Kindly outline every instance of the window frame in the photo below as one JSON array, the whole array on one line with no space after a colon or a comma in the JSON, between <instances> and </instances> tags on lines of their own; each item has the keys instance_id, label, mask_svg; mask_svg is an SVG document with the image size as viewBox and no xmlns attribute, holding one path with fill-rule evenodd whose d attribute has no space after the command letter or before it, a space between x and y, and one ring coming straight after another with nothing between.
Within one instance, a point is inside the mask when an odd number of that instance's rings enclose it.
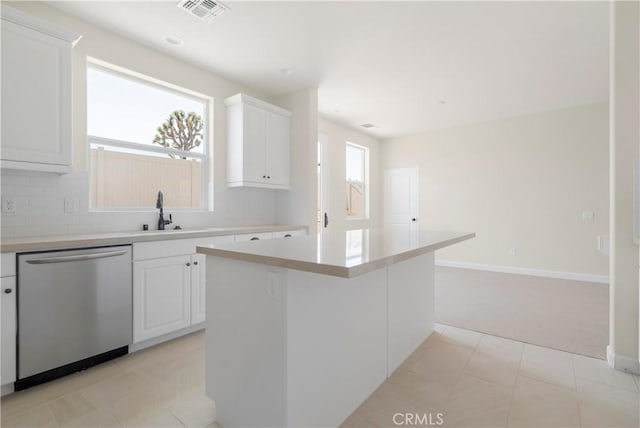
<instances>
[{"instance_id":1,"label":"window frame","mask_svg":"<svg viewBox=\"0 0 640 428\"><path fill-rule=\"evenodd\" d=\"M156 145L145 144L90 135L86 129L86 164L91 178L91 162L90 158L92 145L134 150L151 153L172 155L201 160L201 207L197 208L189 207L164 207L174 212L202 212L213 211L213 198L212 185L209 186L209 178L213 179L213 172L210 167L213 163L213 119L214 99L210 96L119 66L91 57L87 57L85 72L92 68L116 77L195 100L204 104L204 111L203 118L205 129L203 133L202 153L185 151ZM95 207L91 205L92 195L91 196L92 186L89 182L89 212L156 212L156 207ZM85 110L87 123L88 121L88 100L89 88L85 85Z\"/></svg>"},{"instance_id":2,"label":"window frame","mask_svg":"<svg viewBox=\"0 0 640 428\"><path fill-rule=\"evenodd\" d=\"M348 146L364 151L363 162L363 173L364 177L363 188L363 216L350 216L346 213L345 216L347 221L358 221L369 220L370 218L369 199L370 177L369 173L370 169L369 165L370 163L370 151L369 147L348 141L345 141L345 183L347 182L346 159L346 151Z\"/></svg>"}]
</instances>

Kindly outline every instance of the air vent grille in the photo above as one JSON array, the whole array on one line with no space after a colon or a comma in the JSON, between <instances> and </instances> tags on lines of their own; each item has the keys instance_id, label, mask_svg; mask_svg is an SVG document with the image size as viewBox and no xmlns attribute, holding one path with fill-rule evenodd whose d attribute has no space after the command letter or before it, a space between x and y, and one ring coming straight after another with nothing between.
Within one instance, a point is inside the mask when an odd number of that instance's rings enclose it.
<instances>
[{"instance_id":1,"label":"air vent grille","mask_svg":"<svg viewBox=\"0 0 640 428\"><path fill-rule=\"evenodd\" d=\"M228 7L220 2L211 0L181 0L177 5L179 8L203 21L210 22L216 17L218 16L228 9Z\"/></svg>"}]
</instances>

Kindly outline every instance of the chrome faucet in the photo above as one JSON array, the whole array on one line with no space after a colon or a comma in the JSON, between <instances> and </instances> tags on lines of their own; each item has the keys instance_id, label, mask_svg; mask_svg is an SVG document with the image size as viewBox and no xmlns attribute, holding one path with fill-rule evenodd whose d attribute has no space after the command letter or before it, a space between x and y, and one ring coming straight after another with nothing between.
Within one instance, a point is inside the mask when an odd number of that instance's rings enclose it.
<instances>
[{"instance_id":1,"label":"chrome faucet","mask_svg":"<svg viewBox=\"0 0 640 428\"><path fill-rule=\"evenodd\" d=\"M165 230L165 226L172 223L172 217L170 213L169 216L169 220L165 220L164 218L163 211L163 194L161 190L158 191L156 206L160 211L159 212L158 226L158 230Z\"/></svg>"}]
</instances>

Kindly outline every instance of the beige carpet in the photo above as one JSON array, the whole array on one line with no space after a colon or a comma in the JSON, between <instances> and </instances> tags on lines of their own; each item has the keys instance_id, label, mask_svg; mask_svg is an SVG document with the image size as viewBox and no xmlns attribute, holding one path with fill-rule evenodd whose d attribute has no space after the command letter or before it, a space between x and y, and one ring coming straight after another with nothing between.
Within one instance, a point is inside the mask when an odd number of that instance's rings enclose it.
<instances>
[{"instance_id":1,"label":"beige carpet","mask_svg":"<svg viewBox=\"0 0 640 428\"><path fill-rule=\"evenodd\" d=\"M608 285L573 281L444 267L436 267L435 314L436 322L570 352L605 359L608 341L608 315L609 294Z\"/></svg>"}]
</instances>

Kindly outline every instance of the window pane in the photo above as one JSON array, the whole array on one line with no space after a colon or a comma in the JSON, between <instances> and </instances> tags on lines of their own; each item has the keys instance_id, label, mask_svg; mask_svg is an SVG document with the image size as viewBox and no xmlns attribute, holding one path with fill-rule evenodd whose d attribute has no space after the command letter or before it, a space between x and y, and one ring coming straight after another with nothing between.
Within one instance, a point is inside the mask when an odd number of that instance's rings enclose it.
<instances>
[{"instance_id":1,"label":"window pane","mask_svg":"<svg viewBox=\"0 0 640 428\"><path fill-rule=\"evenodd\" d=\"M354 181L364 183L364 168L365 154L364 149L352 146L353 145L346 145L346 174L347 181Z\"/></svg>"},{"instance_id":2,"label":"window pane","mask_svg":"<svg viewBox=\"0 0 640 428\"><path fill-rule=\"evenodd\" d=\"M346 186L347 216L354 218L366 218L366 149L349 144L346 144Z\"/></svg>"},{"instance_id":3,"label":"window pane","mask_svg":"<svg viewBox=\"0 0 640 428\"><path fill-rule=\"evenodd\" d=\"M163 190L165 208L203 209L207 204L203 185L207 180L207 111L210 101L204 96L200 97L174 87L140 76L134 76L92 64L87 67L87 124L89 147L91 209L155 209L157 192Z\"/></svg>"},{"instance_id":4,"label":"window pane","mask_svg":"<svg viewBox=\"0 0 640 428\"><path fill-rule=\"evenodd\" d=\"M359 229L360 230L351 230L347 231L346 236L346 258L349 265L363 262L363 230Z\"/></svg>"},{"instance_id":5,"label":"window pane","mask_svg":"<svg viewBox=\"0 0 640 428\"><path fill-rule=\"evenodd\" d=\"M151 83L147 84L94 67L87 67L87 129L89 135L117 140L161 147L162 145L153 143L158 127L162 125L174 111L192 112L199 116L202 121L206 120L206 103L168 89L161 88ZM203 127L200 137L193 139L194 143L200 141L197 146L190 149L186 147L170 147L200 153L204 152L204 137L207 127Z\"/></svg>"},{"instance_id":6,"label":"window pane","mask_svg":"<svg viewBox=\"0 0 640 428\"><path fill-rule=\"evenodd\" d=\"M91 206L98 209L123 208L135 208L154 209L158 190L163 190L165 207L170 208L202 208L202 160L194 158L172 158L167 155L134 150L117 148L93 144L90 147Z\"/></svg>"}]
</instances>

